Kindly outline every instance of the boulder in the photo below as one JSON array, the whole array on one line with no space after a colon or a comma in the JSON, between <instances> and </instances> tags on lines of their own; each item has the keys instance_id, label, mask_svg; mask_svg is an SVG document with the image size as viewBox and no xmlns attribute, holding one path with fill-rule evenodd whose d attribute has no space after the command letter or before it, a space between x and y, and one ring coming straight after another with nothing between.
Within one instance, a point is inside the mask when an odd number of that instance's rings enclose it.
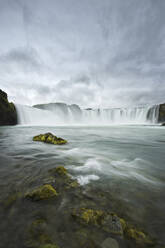
<instances>
[{"instance_id":1,"label":"boulder","mask_svg":"<svg viewBox=\"0 0 165 248\"><path fill-rule=\"evenodd\" d=\"M8 100L7 94L4 91L0 90L0 126L3 125L16 125L17 123L17 114L15 106L13 103L9 103Z\"/></svg>"},{"instance_id":2,"label":"boulder","mask_svg":"<svg viewBox=\"0 0 165 248\"><path fill-rule=\"evenodd\" d=\"M33 141L38 141L46 143L58 145L62 145L67 143L67 141L61 138L59 138L51 133L44 133L46 134L41 134L33 137Z\"/></svg>"}]
</instances>

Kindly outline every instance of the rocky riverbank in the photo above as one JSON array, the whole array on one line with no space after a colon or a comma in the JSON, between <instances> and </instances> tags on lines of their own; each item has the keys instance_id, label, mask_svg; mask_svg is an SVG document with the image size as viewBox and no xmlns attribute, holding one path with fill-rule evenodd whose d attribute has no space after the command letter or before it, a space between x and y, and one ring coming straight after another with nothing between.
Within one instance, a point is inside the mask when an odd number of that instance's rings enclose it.
<instances>
[{"instance_id":1,"label":"rocky riverbank","mask_svg":"<svg viewBox=\"0 0 165 248\"><path fill-rule=\"evenodd\" d=\"M0 125L16 125L17 123L17 114L15 106L13 103L9 103L8 101L8 97L6 93L4 91L0 90Z\"/></svg>"}]
</instances>

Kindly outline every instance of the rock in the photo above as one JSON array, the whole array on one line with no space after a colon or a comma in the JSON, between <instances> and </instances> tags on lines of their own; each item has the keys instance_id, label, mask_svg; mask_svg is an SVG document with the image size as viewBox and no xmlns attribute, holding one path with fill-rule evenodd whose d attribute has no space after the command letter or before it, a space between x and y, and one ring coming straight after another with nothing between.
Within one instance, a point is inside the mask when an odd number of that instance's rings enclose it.
<instances>
[{"instance_id":1,"label":"rock","mask_svg":"<svg viewBox=\"0 0 165 248\"><path fill-rule=\"evenodd\" d=\"M135 241L136 243L149 244L153 244L152 240L145 234L141 231L130 226L124 219L120 219L120 223L121 223L124 234L124 235L127 239L131 239Z\"/></svg>"},{"instance_id":2,"label":"rock","mask_svg":"<svg viewBox=\"0 0 165 248\"><path fill-rule=\"evenodd\" d=\"M165 126L165 123L162 123L161 126Z\"/></svg>"},{"instance_id":3,"label":"rock","mask_svg":"<svg viewBox=\"0 0 165 248\"><path fill-rule=\"evenodd\" d=\"M17 114L16 109L13 103L9 103L8 100L7 94L4 91L0 90L0 125L16 125L17 123Z\"/></svg>"},{"instance_id":4,"label":"rock","mask_svg":"<svg viewBox=\"0 0 165 248\"><path fill-rule=\"evenodd\" d=\"M128 226L125 230L125 236L129 239L135 240L137 244L138 243L152 244L152 242L143 232L138 230L134 228L128 228Z\"/></svg>"},{"instance_id":5,"label":"rock","mask_svg":"<svg viewBox=\"0 0 165 248\"><path fill-rule=\"evenodd\" d=\"M74 188L76 188L80 186L76 179L72 179L70 175L69 175L67 170L66 168L62 166L58 166L58 167L50 169L49 172L51 175L51 176L55 177L56 186L60 192Z\"/></svg>"},{"instance_id":6,"label":"rock","mask_svg":"<svg viewBox=\"0 0 165 248\"><path fill-rule=\"evenodd\" d=\"M158 123L159 122L165 122L165 102L164 104L160 104L159 109Z\"/></svg>"},{"instance_id":7,"label":"rock","mask_svg":"<svg viewBox=\"0 0 165 248\"><path fill-rule=\"evenodd\" d=\"M40 141L46 143L58 145L66 144L67 142L67 141L61 138L59 138L55 136L51 133L44 133L46 134L41 134L33 137L33 141Z\"/></svg>"},{"instance_id":8,"label":"rock","mask_svg":"<svg viewBox=\"0 0 165 248\"><path fill-rule=\"evenodd\" d=\"M101 246L101 248L119 248L118 242L114 239L112 238L108 238L105 240L104 241Z\"/></svg>"},{"instance_id":9,"label":"rock","mask_svg":"<svg viewBox=\"0 0 165 248\"><path fill-rule=\"evenodd\" d=\"M102 228L105 231L114 234L118 235L122 235L123 233L122 225L121 225L119 217L113 213L107 213L101 210L96 210L90 209L83 208L79 209L74 209L72 213L72 216L82 224L98 226Z\"/></svg>"},{"instance_id":10,"label":"rock","mask_svg":"<svg viewBox=\"0 0 165 248\"><path fill-rule=\"evenodd\" d=\"M66 168L62 166L59 166L49 171L53 172L51 173L57 174L61 176L66 176L67 174L67 169Z\"/></svg>"},{"instance_id":11,"label":"rock","mask_svg":"<svg viewBox=\"0 0 165 248\"><path fill-rule=\"evenodd\" d=\"M102 226L103 224L103 229L108 232L111 233L118 235L123 235L123 230L122 225L120 221L120 219L116 214L112 213L108 214L106 214L104 220L103 218Z\"/></svg>"},{"instance_id":12,"label":"rock","mask_svg":"<svg viewBox=\"0 0 165 248\"><path fill-rule=\"evenodd\" d=\"M79 222L86 224L99 225L101 225L102 219L104 218L103 215L104 217L104 212L100 210L95 210L91 209L81 208L82 209L75 210L73 211L72 216L79 220Z\"/></svg>"},{"instance_id":13,"label":"rock","mask_svg":"<svg viewBox=\"0 0 165 248\"><path fill-rule=\"evenodd\" d=\"M26 194L25 197L28 198L32 199L34 201L44 200L54 197L58 195L56 191L51 185L47 184L47 185L40 186L40 187L33 190L33 191Z\"/></svg>"}]
</instances>

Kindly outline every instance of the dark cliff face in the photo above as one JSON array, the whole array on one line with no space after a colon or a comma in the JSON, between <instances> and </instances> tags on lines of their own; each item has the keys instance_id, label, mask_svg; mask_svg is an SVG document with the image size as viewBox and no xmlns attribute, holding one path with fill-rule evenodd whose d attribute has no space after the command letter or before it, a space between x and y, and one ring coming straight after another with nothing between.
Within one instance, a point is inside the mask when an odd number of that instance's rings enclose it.
<instances>
[{"instance_id":1,"label":"dark cliff face","mask_svg":"<svg viewBox=\"0 0 165 248\"><path fill-rule=\"evenodd\" d=\"M165 102L164 104L160 104L159 111L158 123L159 122L165 122Z\"/></svg>"},{"instance_id":2,"label":"dark cliff face","mask_svg":"<svg viewBox=\"0 0 165 248\"><path fill-rule=\"evenodd\" d=\"M16 109L13 103L9 103L8 100L7 94L4 91L0 90L0 125L16 125L17 123L17 114Z\"/></svg>"}]
</instances>

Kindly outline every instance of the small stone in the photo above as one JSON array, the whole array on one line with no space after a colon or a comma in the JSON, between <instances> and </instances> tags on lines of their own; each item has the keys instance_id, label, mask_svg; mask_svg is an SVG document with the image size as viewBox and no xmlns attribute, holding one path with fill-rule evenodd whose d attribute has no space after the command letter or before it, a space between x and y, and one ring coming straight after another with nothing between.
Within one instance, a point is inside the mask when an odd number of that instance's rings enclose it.
<instances>
[{"instance_id":1,"label":"small stone","mask_svg":"<svg viewBox=\"0 0 165 248\"><path fill-rule=\"evenodd\" d=\"M112 238L108 238L104 240L101 246L101 248L119 248L118 242L114 239Z\"/></svg>"}]
</instances>

